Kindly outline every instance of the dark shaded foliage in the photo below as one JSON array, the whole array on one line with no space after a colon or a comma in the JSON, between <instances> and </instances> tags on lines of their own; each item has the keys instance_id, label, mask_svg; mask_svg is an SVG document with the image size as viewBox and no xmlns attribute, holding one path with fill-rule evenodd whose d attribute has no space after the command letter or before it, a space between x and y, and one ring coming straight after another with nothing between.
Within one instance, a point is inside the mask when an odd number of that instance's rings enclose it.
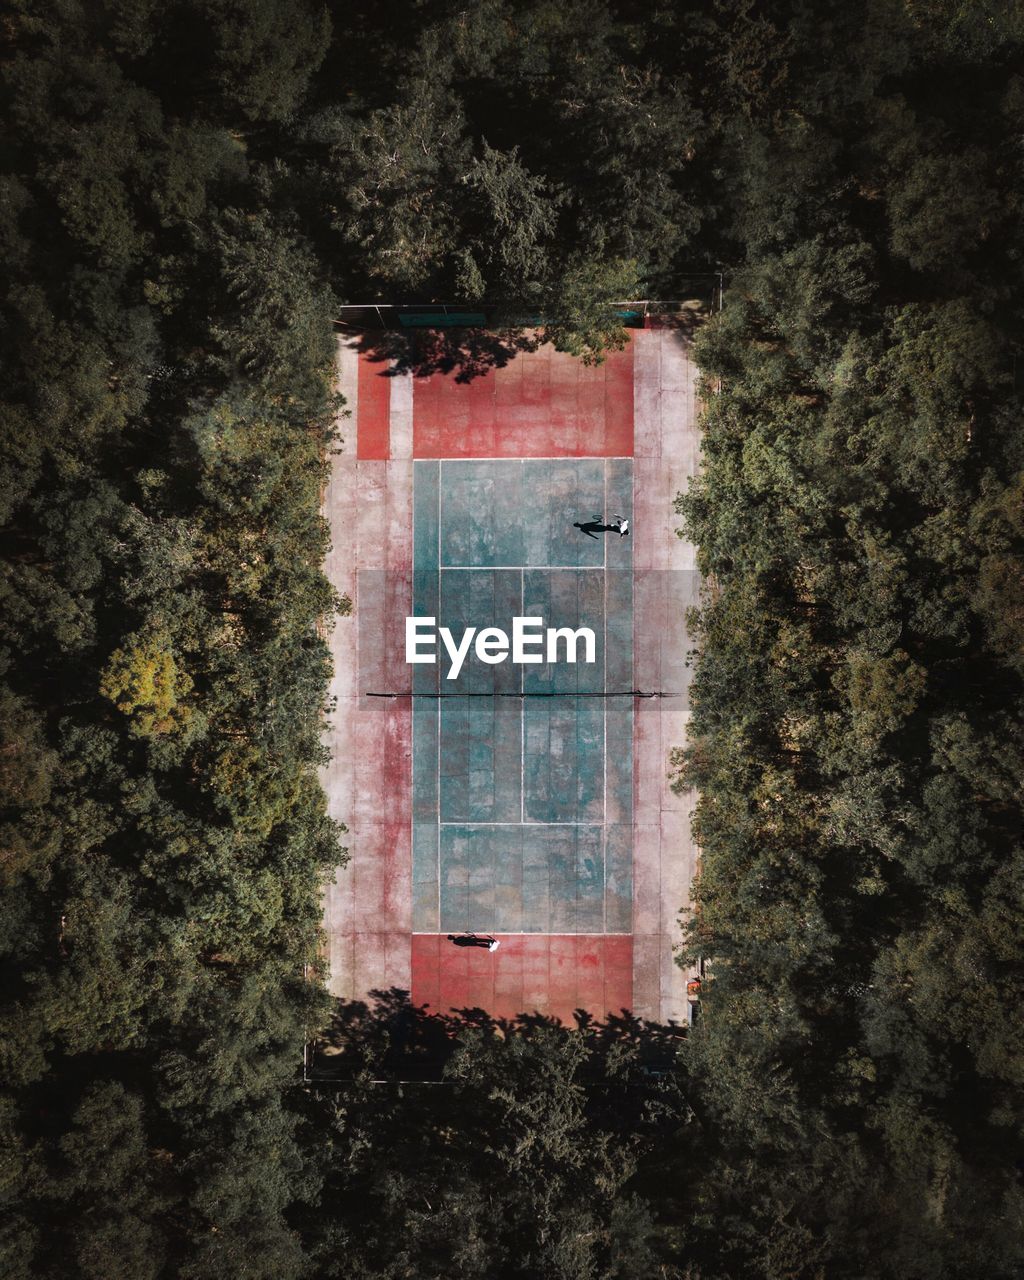
<instances>
[{"instance_id":1,"label":"dark shaded foliage","mask_svg":"<svg viewBox=\"0 0 1024 1280\"><path fill-rule=\"evenodd\" d=\"M725 1253L712 1275L955 1277L1016 1274L1022 1264L1024 1109L1020 1071L1024 953L1022 814L1024 707L1013 631L1020 576L1021 387L1015 373L1022 332L1019 28L966 44L955 6L915 7L910 17L884 5L820 13L797 5L762 11L766 54L757 78L737 77L733 119L722 123L734 233L743 247L722 314L697 339L706 397L703 476L677 504L707 577L693 696L693 738L678 783L700 792L695 821L704 854L690 941L714 966L705 1001L707 1034L694 1043L689 1062L723 1148L708 1166ZM828 47L834 39L855 51L841 61Z\"/></svg>"}]
</instances>

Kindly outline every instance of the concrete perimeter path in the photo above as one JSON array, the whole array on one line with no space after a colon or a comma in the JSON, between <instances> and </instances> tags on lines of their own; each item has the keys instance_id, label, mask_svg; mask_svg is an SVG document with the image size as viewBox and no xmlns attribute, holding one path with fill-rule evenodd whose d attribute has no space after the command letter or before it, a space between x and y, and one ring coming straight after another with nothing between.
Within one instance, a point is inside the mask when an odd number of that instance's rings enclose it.
<instances>
[{"instance_id":1,"label":"concrete perimeter path","mask_svg":"<svg viewBox=\"0 0 1024 1280\"><path fill-rule=\"evenodd\" d=\"M351 861L325 889L325 918L332 994L365 1001L374 990L401 988L437 1010L474 1003L499 1016L536 1011L568 1020L576 1007L600 1017L627 1005L646 1020L686 1021L685 973L672 960L697 855L689 829L695 795L674 796L669 787L669 752L685 743L689 709L685 610L699 598L694 548L677 537L673 500L699 465L695 372L684 335L667 328L634 331L627 349L592 371L547 346L465 386L443 377L382 376L388 368L361 355L352 337L338 340L338 383L348 405L323 505L333 539L325 570L335 587L353 600L353 616L338 619L331 633L334 711L327 730L332 762L322 772L331 815L347 824ZM509 935L496 953L452 948L439 936L413 933L412 700L368 697L367 691L408 689L412 684L401 654L401 630L413 604L413 458L496 457L633 457L633 688L672 696L634 700L632 918L629 934Z\"/></svg>"}]
</instances>

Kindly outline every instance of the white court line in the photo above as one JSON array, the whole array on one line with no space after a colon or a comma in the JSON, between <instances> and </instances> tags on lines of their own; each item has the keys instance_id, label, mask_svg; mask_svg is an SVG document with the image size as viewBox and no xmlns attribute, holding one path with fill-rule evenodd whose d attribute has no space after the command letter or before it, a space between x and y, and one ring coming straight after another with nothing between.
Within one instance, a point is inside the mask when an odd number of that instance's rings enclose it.
<instances>
[{"instance_id":1,"label":"white court line","mask_svg":"<svg viewBox=\"0 0 1024 1280\"><path fill-rule=\"evenodd\" d=\"M630 918L632 926L636 898L635 888L634 861L637 855L636 818L636 803L637 749L636 745L637 725L637 704L634 699L629 706L630 780L630 851L629 872ZM635 682L637 671L637 643L636 626L637 614L635 596L636 575L633 543L630 552L630 580L631 602L630 661L631 687L636 687ZM634 518L636 505L636 466L630 465L630 518Z\"/></svg>"},{"instance_id":2,"label":"white court line","mask_svg":"<svg viewBox=\"0 0 1024 1280\"><path fill-rule=\"evenodd\" d=\"M462 829L506 827L515 830L554 828L600 831L602 850L602 923L607 924L607 793L608 779L607 756L607 702L603 708L602 817L599 822L532 822L525 819L525 696L521 701L520 822L443 821L441 817L441 792L440 769L442 707L438 707L437 772L437 814L438 840L437 853L438 923L440 931L442 868L441 833L443 828ZM522 474L528 461L572 461L579 464L587 459L561 457L549 459L512 459L508 458L416 460L438 462L438 498L437 507L438 529L438 609L441 610L441 585L444 571L499 572L520 572L520 606L525 609L525 571L597 571L603 573L603 677L605 689L607 685L608 610L607 541L602 547L602 563L597 565L565 564L470 565L442 563L443 505L443 463L518 462ZM602 464L602 490L605 509L608 501L608 464L613 458L593 459ZM605 928L599 933L573 933L566 936L596 937L613 936L629 937L631 932L609 933ZM545 936L546 930L504 932L507 936ZM520 674L520 693L525 694L525 669ZM434 936L431 931L423 931L423 936Z\"/></svg>"},{"instance_id":3,"label":"white court line","mask_svg":"<svg viewBox=\"0 0 1024 1280\"><path fill-rule=\"evenodd\" d=\"M460 565L446 564L440 567L444 570L477 571L481 572L503 570L515 571L527 568L534 570L567 570L605 572L605 565L559 565L541 564L519 565Z\"/></svg>"},{"instance_id":4,"label":"white court line","mask_svg":"<svg viewBox=\"0 0 1024 1280\"><path fill-rule=\"evenodd\" d=\"M603 705L603 746L602 763L603 779L601 844L602 848L602 923L606 926L607 892L607 797L608 775L607 739L608 702L606 698ZM608 611L607 538L605 538L603 550L605 571L603 582L603 691L607 693L607 668L608 636L607 621ZM608 465L606 460L604 468L604 519L607 519L608 505Z\"/></svg>"},{"instance_id":5,"label":"white court line","mask_svg":"<svg viewBox=\"0 0 1024 1280\"><path fill-rule=\"evenodd\" d=\"M521 710L520 733L521 743L520 810L520 824L525 826L525 696L520 697ZM525 570L520 567L520 609L525 607ZM520 694L523 695L525 691L525 667L521 667L520 674Z\"/></svg>"},{"instance_id":6,"label":"white court line","mask_svg":"<svg viewBox=\"0 0 1024 1280\"><path fill-rule=\"evenodd\" d=\"M416 699L412 698L411 716L410 787L410 845L413 876L415 881L416 847L415 817L416 803L415 785L416 779ZM412 570L412 580L411 584L412 596L411 604L415 609L416 599L416 522L415 483L416 466L413 459L411 469L412 517L411 524L412 552L411 556ZM439 927L440 921L440 884L438 879L438 914L436 918ZM415 915L415 899L412 906Z\"/></svg>"},{"instance_id":7,"label":"white court line","mask_svg":"<svg viewBox=\"0 0 1024 1280\"><path fill-rule=\"evenodd\" d=\"M437 832L437 922L439 929L442 917L441 872L441 811L442 807L441 780L442 707L439 700L437 710L437 723L436 730L437 752L436 806L438 827ZM437 476L437 608L439 616L441 611L441 514L442 492L442 464L438 461Z\"/></svg>"},{"instance_id":8,"label":"white court line","mask_svg":"<svg viewBox=\"0 0 1024 1280\"><path fill-rule=\"evenodd\" d=\"M450 457L428 458L416 459L422 461L431 461L455 463L470 465L480 462L501 462L526 464L532 462L549 461L572 462L578 463L585 462L597 462L606 463L613 460L627 461L631 459L632 455L612 455L597 457L591 457L563 454L548 456L532 456L525 458L516 458L498 455L490 456L475 456L471 458L454 456Z\"/></svg>"},{"instance_id":9,"label":"white court line","mask_svg":"<svg viewBox=\"0 0 1024 1280\"><path fill-rule=\"evenodd\" d=\"M493 935L510 938L519 937L541 937L545 938L562 937L590 938L619 937L628 938L635 935L619 932L606 933L557 931L553 933L545 931L514 931L497 928L485 931ZM446 932L439 929L437 932L412 930L412 936L435 937L447 937Z\"/></svg>"},{"instance_id":10,"label":"white court line","mask_svg":"<svg viewBox=\"0 0 1024 1280\"><path fill-rule=\"evenodd\" d=\"M442 822L440 826L465 828L474 827L507 827L515 829L528 826L533 828L546 827L575 827L600 830L603 825L599 822L581 822L577 821L555 822L534 821L520 822L505 821L491 822L486 822L471 820Z\"/></svg>"}]
</instances>

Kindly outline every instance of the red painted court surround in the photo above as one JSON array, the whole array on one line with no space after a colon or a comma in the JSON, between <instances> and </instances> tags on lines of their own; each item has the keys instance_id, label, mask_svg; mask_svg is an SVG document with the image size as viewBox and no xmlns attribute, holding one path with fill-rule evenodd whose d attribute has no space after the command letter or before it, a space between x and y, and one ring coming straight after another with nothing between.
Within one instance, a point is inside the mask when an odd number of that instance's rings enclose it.
<instances>
[{"instance_id":1,"label":"red painted court surround","mask_svg":"<svg viewBox=\"0 0 1024 1280\"><path fill-rule=\"evenodd\" d=\"M574 1010L582 1008L596 1014L619 1013L632 1007L632 939L627 936L565 935L498 935L502 945L493 953L481 948L454 947L444 935L415 934L412 940L413 1001L437 1009L479 1007L500 1018L512 1018L521 1012L539 1008L571 1025Z\"/></svg>"},{"instance_id":2,"label":"red painted court surround","mask_svg":"<svg viewBox=\"0 0 1024 1280\"><path fill-rule=\"evenodd\" d=\"M358 363L358 407L357 455L360 460L385 460L391 458L390 439L390 394L392 378L388 376L388 362L374 362L364 356Z\"/></svg>"},{"instance_id":3,"label":"red painted court surround","mask_svg":"<svg viewBox=\"0 0 1024 1280\"><path fill-rule=\"evenodd\" d=\"M518 356L507 365L465 383L440 374L413 381L413 453L416 458L632 457L633 453L633 356L631 348L609 354L601 365L585 366L580 360L547 347Z\"/></svg>"},{"instance_id":4,"label":"red painted court surround","mask_svg":"<svg viewBox=\"0 0 1024 1280\"><path fill-rule=\"evenodd\" d=\"M602 365L586 366L576 359L545 346L537 352L520 355L503 368L497 368L464 384L442 373L414 380L413 457L421 458L632 457L633 450L632 350L610 353ZM389 421L391 379L387 363L364 357L359 360L357 457L368 461L392 458Z\"/></svg>"}]
</instances>

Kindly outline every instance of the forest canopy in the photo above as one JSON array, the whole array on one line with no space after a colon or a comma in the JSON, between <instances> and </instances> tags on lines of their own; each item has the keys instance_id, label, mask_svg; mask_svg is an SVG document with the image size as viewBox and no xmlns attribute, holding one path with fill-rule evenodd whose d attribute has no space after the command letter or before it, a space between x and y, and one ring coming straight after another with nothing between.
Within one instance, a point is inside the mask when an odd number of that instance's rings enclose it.
<instances>
[{"instance_id":1,"label":"forest canopy","mask_svg":"<svg viewBox=\"0 0 1024 1280\"><path fill-rule=\"evenodd\" d=\"M1010 2L509 0L319 3L314 0L14 0L0 25L0 414L0 1055L3 1061L0 1270L12 1280L266 1277L676 1277L680 1280L1009 1279L1024 1267L1022 1227L1024 495L1020 356L1024 30ZM681 275L723 269L726 305L696 339L703 380L703 474L676 507L704 574L690 746L677 757L678 786L693 793L703 860L687 944L710 963L699 1033L680 1040L629 1021L566 1030L529 1017L503 1028L478 1015L429 1020L392 993L376 1008L332 1008L323 988L319 897L326 874L348 857L317 780L330 667L322 630L339 604L325 574L320 489L347 427L333 379L333 318L348 301L488 303L502 317L542 316L546 340L591 360L623 339L611 301L671 295ZM338 1047L336 1079L303 1084L301 1046L316 1031Z\"/></svg>"}]
</instances>

